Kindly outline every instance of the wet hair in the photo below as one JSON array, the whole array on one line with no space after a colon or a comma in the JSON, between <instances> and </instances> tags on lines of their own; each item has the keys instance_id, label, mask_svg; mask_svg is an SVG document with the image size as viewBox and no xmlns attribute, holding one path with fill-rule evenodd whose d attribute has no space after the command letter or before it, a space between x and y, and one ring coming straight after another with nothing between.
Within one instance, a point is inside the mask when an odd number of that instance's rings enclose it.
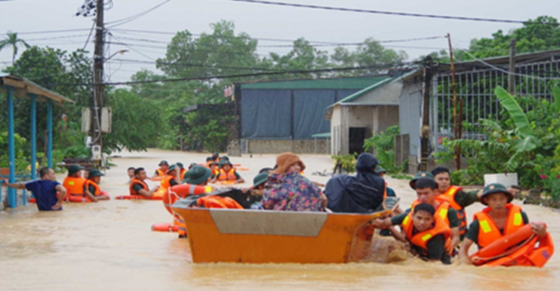
<instances>
[{"instance_id":1,"label":"wet hair","mask_svg":"<svg viewBox=\"0 0 560 291\"><path fill-rule=\"evenodd\" d=\"M432 216L435 214L435 209L432 205L425 203L420 203L414 207L413 213L415 214L419 211L424 211L428 213Z\"/></svg>"},{"instance_id":2,"label":"wet hair","mask_svg":"<svg viewBox=\"0 0 560 291\"><path fill-rule=\"evenodd\" d=\"M415 187L415 189L424 189L429 188L433 190L437 189L438 187L437 182L434 180L430 178L421 178L417 180L414 185Z\"/></svg>"},{"instance_id":3,"label":"wet hair","mask_svg":"<svg viewBox=\"0 0 560 291\"><path fill-rule=\"evenodd\" d=\"M134 175L138 175L140 172L145 170L144 168L140 167L138 168L136 168L134 172Z\"/></svg>"},{"instance_id":4,"label":"wet hair","mask_svg":"<svg viewBox=\"0 0 560 291\"><path fill-rule=\"evenodd\" d=\"M275 169L271 168L264 168L260 170L259 173L259 174L263 173L267 173Z\"/></svg>"},{"instance_id":5,"label":"wet hair","mask_svg":"<svg viewBox=\"0 0 560 291\"><path fill-rule=\"evenodd\" d=\"M50 170L50 168L48 167L42 167L44 168L40 168L38 172L40 177L41 178L42 178L48 174Z\"/></svg>"},{"instance_id":6,"label":"wet hair","mask_svg":"<svg viewBox=\"0 0 560 291\"><path fill-rule=\"evenodd\" d=\"M126 170L128 171L131 170L135 170L135 168L134 167L130 167Z\"/></svg>"},{"instance_id":7,"label":"wet hair","mask_svg":"<svg viewBox=\"0 0 560 291\"><path fill-rule=\"evenodd\" d=\"M440 166L437 167L433 170L431 172L434 177L439 174L443 173L447 173L450 174L450 172L448 168Z\"/></svg>"}]
</instances>

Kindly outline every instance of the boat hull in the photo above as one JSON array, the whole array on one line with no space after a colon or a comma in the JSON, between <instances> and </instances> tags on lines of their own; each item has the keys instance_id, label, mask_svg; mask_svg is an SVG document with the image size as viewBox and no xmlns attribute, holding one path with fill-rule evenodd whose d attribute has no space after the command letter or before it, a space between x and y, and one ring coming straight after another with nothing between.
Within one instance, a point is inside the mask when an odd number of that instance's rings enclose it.
<instances>
[{"instance_id":1,"label":"boat hull","mask_svg":"<svg viewBox=\"0 0 560 291\"><path fill-rule=\"evenodd\" d=\"M193 262L198 263L224 262L255 263L341 263L356 262L368 255L373 235L373 226L369 223L372 219L389 214L391 210L369 214L339 214L308 212L289 212L223 209L207 209L191 208L184 206L179 201L173 205L173 210L185 220L190 248Z\"/></svg>"}]
</instances>

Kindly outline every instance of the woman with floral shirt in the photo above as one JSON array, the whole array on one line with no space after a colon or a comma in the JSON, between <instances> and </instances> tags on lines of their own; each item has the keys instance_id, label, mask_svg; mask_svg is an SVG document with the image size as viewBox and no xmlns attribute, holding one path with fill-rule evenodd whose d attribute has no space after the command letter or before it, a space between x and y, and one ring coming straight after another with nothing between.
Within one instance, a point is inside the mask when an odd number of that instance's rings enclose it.
<instances>
[{"instance_id":1,"label":"woman with floral shirt","mask_svg":"<svg viewBox=\"0 0 560 291\"><path fill-rule=\"evenodd\" d=\"M282 211L325 211L327 203L327 198L317 186L300 174L305 168L304 163L300 160L298 156L292 153L283 153L277 157L277 167L269 176L263 196L262 202L264 209Z\"/></svg>"}]
</instances>

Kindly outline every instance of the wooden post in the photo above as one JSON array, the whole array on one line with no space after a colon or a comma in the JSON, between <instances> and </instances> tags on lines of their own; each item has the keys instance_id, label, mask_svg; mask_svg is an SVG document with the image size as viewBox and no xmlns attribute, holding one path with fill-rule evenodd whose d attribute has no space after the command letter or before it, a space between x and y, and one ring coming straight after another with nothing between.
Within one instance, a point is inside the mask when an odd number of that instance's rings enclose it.
<instances>
[{"instance_id":1,"label":"wooden post","mask_svg":"<svg viewBox=\"0 0 560 291\"><path fill-rule=\"evenodd\" d=\"M430 112L430 98L432 74L432 58L429 56L427 56L424 61L424 86L422 108L423 108L422 115L422 125L420 134L421 140L421 158L420 171L427 171L428 169L429 144L430 130L429 114Z\"/></svg>"},{"instance_id":2,"label":"wooden post","mask_svg":"<svg viewBox=\"0 0 560 291\"><path fill-rule=\"evenodd\" d=\"M453 51L450 34L448 33L447 37L448 39L450 62L451 78L452 82L451 86L453 98L453 140L461 139L461 131L460 129L461 125L461 121L458 112L457 107L458 103L456 89L455 71L454 62ZM461 148L456 146L454 157L455 165L455 169L458 170L461 168ZM462 110L461 113L462 116Z\"/></svg>"},{"instance_id":3,"label":"wooden post","mask_svg":"<svg viewBox=\"0 0 560 291\"><path fill-rule=\"evenodd\" d=\"M514 95L516 86L515 81L515 74L514 76L516 63L515 61L515 57L516 41L517 40L513 39L510 42L510 49L509 66L509 70L510 74L508 76L508 90L511 95Z\"/></svg>"}]
</instances>

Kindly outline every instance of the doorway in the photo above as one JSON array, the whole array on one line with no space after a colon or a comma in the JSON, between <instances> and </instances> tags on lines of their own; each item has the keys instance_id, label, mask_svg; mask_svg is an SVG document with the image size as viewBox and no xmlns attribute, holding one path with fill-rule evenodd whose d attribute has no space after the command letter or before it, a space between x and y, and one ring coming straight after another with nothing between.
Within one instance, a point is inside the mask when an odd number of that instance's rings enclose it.
<instances>
[{"instance_id":1,"label":"doorway","mask_svg":"<svg viewBox=\"0 0 560 291\"><path fill-rule=\"evenodd\" d=\"M364 152L364 144L366 136L366 128L349 128L349 154L353 154L355 153L360 154Z\"/></svg>"}]
</instances>

